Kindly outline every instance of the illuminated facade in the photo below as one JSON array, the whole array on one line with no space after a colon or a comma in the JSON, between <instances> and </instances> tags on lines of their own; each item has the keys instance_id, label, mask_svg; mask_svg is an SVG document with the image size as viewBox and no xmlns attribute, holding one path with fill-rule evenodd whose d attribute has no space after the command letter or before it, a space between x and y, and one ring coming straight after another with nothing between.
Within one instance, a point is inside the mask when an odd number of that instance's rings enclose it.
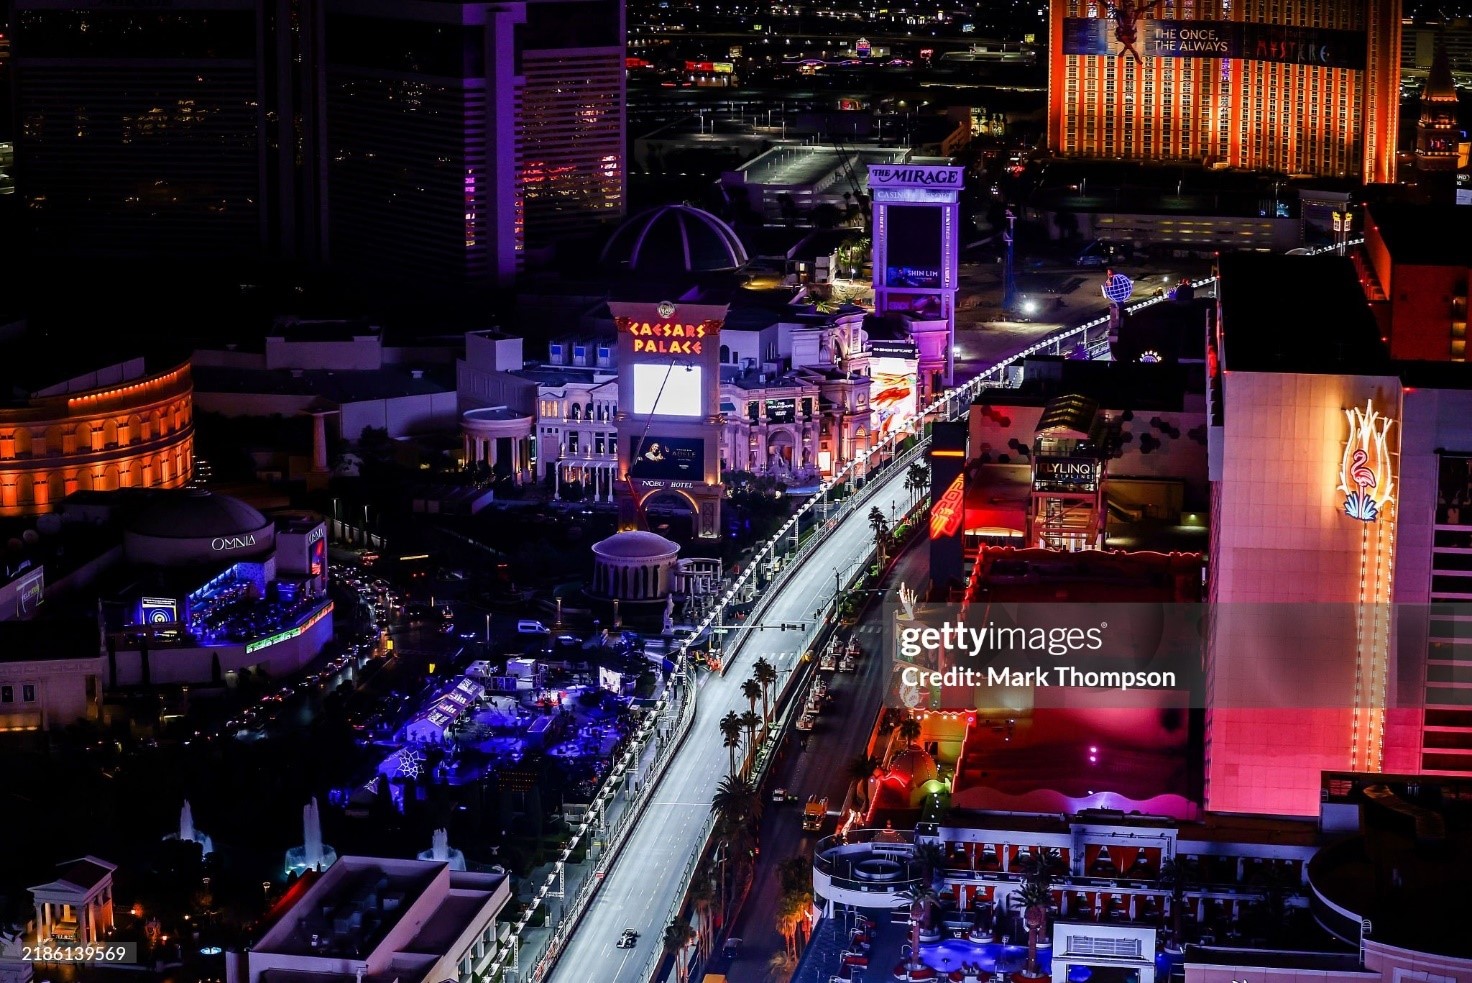
<instances>
[{"instance_id":1,"label":"illuminated facade","mask_svg":"<svg viewBox=\"0 0 1472 983\"><path fill-rule=\"evenodd\" d=\"M621 395L615 419L618 457L616 495L620 508L620 525L623 530L636 529L654 498L671 495L683 500L692 513L694 534L704 540L721 536L720 513L724 490L719 476L723 424L720 412L719 333L729 309L726 305L664 301L656 303L609 302L618 332L618 390Z\"/></svg>"},{"instance_id":2,"label":"illuminated facade","mask_svg":"<svg viewBox=\"0 0 1472 983\"><path fill-rule=\"evenodd\" d=\"M960 194L964 186L964 167L904 164L870 164L867 174L872 203L874 312L902 316L918 355L917 377L910 395L926 403L951 384L954 368L955 300L959 276Z\"/></svg>"},{"instance_id":3,"label":"illuminated facade","mask_svg":"<svg viewBox=\"0 0 1472 983\"><path fill-rule=\"evenodd\" d=\"M193 464L192 380L188 363L149 373L142 359L134 359L35 391L22 405L0 408L0 516L41 514L52 510L61 499L74 491L181 487L191 479Z\"/></svg>"},{"instance_id":4,"label":"illuminated facade","mask_svg":"<svg viewBox=\"0 0 1472 983\"><path fill-rule=\"evenodd\" d=\"M626 181L625 164L626 92L624 5L613 0L534 0L527 4L526 25L519 34L518 58L523 81L517 97L517 170L527 244L532 247L551 245L558 237L591 232L595 225L623 218Z\"/></svg>"},{"instance_id":5,"label":"illuminated facade","mask_svg":"<svg viewBox=\"0 0 1472 983\"><path fill-rule=\"evenodd\" d=\"M1279 3L1274 0L1230 0L1218 7L1200 0L1165 0L1161 4L1123 5L1130 14L1149 6L1151 13L1124 22L1101 0L1050 0L1048 146L1057 156L1153 162L1209 162L1245 169L1355 178L1372 183L1395 182L1399 100L1400 4L1392 0L1339 0Z\"/></svg>"},{"instance_id":6,"label":"illuminated facade","mask_svg":"<svg viewBox=\"0 0 1472 983\"><path fill-rule=\"evenodd\" d=\"M1417 739L1415 726L1400 727L1397 708L1419 706L1424 696L1405 681L1422 659L1403 645L1397 662L1391 600L1397 598L1402 476L1403 386L1384 353L1374 318L1364 301L1351 263L1341 258L1252 257L1223 257L1220 311L1209 351L1208 436L1212 486L1210 594L1214 614L1208 641L1207 806L1214 811L1312 815L1318 811L1320 776L1325 771L1372 771L1398 767ZM1312 315L1332 324L1339 347L1323 344L1323 332L1312 332L1286 343L1280 335ZM1270 284L1292 280L1305 299L1300 310Z\"/></svg>"}]
</instances>

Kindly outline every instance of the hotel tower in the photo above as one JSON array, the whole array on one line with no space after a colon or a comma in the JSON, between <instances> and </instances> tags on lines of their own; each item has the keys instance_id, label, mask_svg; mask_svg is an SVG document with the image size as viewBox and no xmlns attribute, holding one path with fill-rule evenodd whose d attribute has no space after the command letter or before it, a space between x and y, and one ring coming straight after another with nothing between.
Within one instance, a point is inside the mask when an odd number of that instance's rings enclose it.
<instances>
[{"instance_id":1,"label":"hotel tower","mask_svg":"<svg viewBox=\"0 0 1472 983\"><path fill-rule=\"evenodd\" d=\"M1399 91L1400 5L1396 0L1144 0L1050 0L1048 146L1061 157L1162 162L1203 162L1253 170L1358 178L1371 183L1394 182Z\"/></svg>"}]
</instances>

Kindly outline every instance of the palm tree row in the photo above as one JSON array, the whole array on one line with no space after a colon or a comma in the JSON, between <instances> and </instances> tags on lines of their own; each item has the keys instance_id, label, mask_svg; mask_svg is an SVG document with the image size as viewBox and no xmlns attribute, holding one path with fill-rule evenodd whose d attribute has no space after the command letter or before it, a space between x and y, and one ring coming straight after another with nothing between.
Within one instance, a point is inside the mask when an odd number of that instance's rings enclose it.
<instances>
[{"instance_id":1,"label":"palm tree row","mask_svg":"<svg viewBox=\"0 0 1472 983\"><path fill-rule=\"evenodd\" d=\"M881 569L885 565L890 535L889 523L881 509L876 505L871 508L867 518L874 537Z\"/></svg>"},{"instance_id":2,"label":"palm tree row","mask_svg":"<svg viewBox=\"0 0 1472 983\"><path fill-rule=\"evenodd\" d=\"M911 504L913 505L920 493L930 486L930 468L925 464L917 462L910 465L906 472L904 486L911 495Z\"/></svg>"},{"instance_id":3,"label":"palm tree row","mask_svg":"<svg viewBox=\"0 0 1472 983\"><path fill-rule=\"evenodd\" d=\"M748 701L748 711L742 715L731 710L719 723L724 745L728 750L730 775L750 778L750 770L754 763L757 744L757 728L763 728L769 722L776 694L775 685L779 677L777 670L765 657L754 663L752 675L741 684L742 696ZM745 754L739 771L737 764L737 750L742 748L742 731L745 731ZM759 700L762 707L760 717L755 710Z\"/></svg>"},{"instance_id":4,"label":"palm tree row","mask_svg":"<svg viewBox=\"0 0 1472 983\"><path fill-rule=\"evenodd\" d=\"M1054 848L1035 849L1030 855L1019 859L1024 880L1021 889L1014 895L1016 902L1022 906L1024 925L1028 933L1028 961L1022 976L1034 978L1042 977L1037 960L1037 948L1043 932L1046 928L1048 911L1053 907L1052 887L1062 863L1060 853Z\"/></svg>"},{"instance_id":5,"label":"palm tree row","mask_svg":"<svg viewBox=\"0 0 1472 983\"><path fill-rule=\"evenodd\" d=\"M784 964L795 965L800 952L801 944L806 941L811 924L810 915L813 903L811 861L805 856L799 855L782 862L778 867L779 881L781 888L777 909L776 926L784 941Z\"/></svg>"}]
</instances>

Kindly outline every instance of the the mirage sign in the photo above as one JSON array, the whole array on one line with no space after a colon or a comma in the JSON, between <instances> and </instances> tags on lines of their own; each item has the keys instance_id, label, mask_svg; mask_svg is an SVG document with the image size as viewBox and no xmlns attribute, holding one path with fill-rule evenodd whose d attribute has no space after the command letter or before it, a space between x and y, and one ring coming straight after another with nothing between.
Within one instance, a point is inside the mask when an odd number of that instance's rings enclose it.
<instances>
[{"instance_id":1,"label":"the mirage sign","mask_svg":"<svg viewBox=\"0 0 1472 983\"><path fill-rule=\"evenodd\" d=\"M963 184L964 168L950 165L871 165L868 170L870 188L897 188L901 187L950 189L959 191Z\"/></svg>"}]
</instances>

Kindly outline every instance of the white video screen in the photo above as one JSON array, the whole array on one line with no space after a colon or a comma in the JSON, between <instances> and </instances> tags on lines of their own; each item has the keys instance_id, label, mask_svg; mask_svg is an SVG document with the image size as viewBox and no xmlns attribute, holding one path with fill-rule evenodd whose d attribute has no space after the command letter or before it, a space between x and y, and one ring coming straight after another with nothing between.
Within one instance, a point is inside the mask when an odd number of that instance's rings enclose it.
<instances>
[{"instance_id":1,"label":"white video screen","mask_svg":"<svg viewBox=\"0 0 1472 983\"><path fill-rule=\"evenodd\" d=\"M653 414L669 416L698 417L702 416L702 370L700 366L689 366L676 363L636 363L633 367L634 398L633 413L637 416Z\"/></svg>"}]
</instances>

